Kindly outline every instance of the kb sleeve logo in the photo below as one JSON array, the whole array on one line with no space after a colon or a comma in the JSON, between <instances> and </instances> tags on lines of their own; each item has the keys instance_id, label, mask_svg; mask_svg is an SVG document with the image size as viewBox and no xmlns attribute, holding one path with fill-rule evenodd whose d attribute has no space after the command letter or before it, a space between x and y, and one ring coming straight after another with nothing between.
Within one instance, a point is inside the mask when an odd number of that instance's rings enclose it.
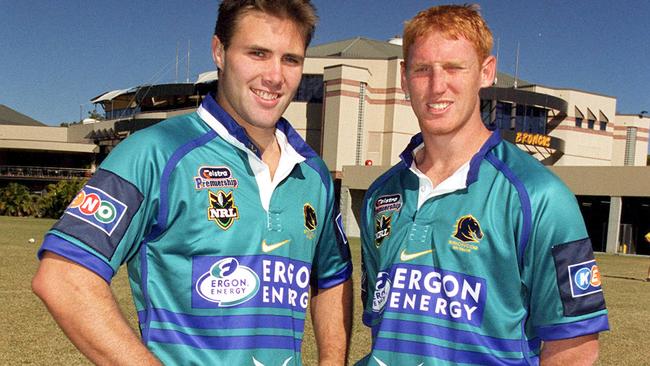
<instances>
[{"instance_id":1,"label":"kb sleeve logo","mask_svg":"<svg viewBox=\"0 0 650 366\"><path fill-rule=\"evenodd\" d=\"M577 264L571 265L568 268L570 279L572 298L580 297L603 291L602 290L601 285L601 278L599 270L595 260L589 261Z\"/></svg>"},{"instance_id":2,"label":"kb sleeve logo","mask_svg":"<svg viewBox=\"0 0 650 366\"><path fill-rule=\"evenodd\" d=\"M127 209L126 205L105 192L92 186L86 185L77 195L64 213L83 221L99 229L110 236L118 225L125 213Z\"/></svg>"}]
</instances>

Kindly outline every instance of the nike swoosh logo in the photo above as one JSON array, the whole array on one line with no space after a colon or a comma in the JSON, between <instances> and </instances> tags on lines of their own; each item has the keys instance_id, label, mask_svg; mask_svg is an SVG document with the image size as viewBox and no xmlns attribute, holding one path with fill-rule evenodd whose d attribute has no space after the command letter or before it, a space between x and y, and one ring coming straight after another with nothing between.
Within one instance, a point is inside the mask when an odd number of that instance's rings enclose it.
<instances>
[{"instance_id":1,"label":"nike swoosh logo","mask_svg":"<svg viewBox=\"0 0 650 366\"><path fill-rule=\"evenodd\" d=\"M271 244L267 244L265 240L265 238L262 242L262 251L266 253L267 253L271 252L284 245L290 242L290 240L285 240L277 243Z\"/></svg>"},{"instance_id":2,"label":"nike swoosh logo","mask_svg":"<svg viewBox=\"0 0 650 366\"><path fill-rule=\"evenodd\" d=\"M423 251L412 253L407 253L405 249L400 253L400 260L405 262L408 261L412 260L421 256L429 254L433 252L433 250L431 249Z\"/></svg>"}]
</instances>

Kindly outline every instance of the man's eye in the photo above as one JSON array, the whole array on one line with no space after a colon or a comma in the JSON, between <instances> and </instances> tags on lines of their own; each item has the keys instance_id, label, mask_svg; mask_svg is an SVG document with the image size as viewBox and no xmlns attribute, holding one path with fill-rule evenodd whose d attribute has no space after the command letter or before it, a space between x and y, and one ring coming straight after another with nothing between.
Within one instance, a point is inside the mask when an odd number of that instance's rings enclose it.
<instances>
[{"instance_id":1,"label":"man's eye","mask_svg":"<svg viewBox=\"0 0 650 366\"><path fill-rule=\"evenodd\" d=\"M255 56L256 57L260 57L260 58L265 56L265 55L264 51L256 50L252 51L251 50L251 55Z\"/></svg>"},{"instance_id":2,"label":"man's eye","mask_svg":"<svg viewBox=\"0 0 650 366\"><path fill-rule=\"evenodd\" d=\"M422 73L427 72L431 69L427 66L417 66L413 68L413 72L416 73Z\"/></svg>"},{"instance_id":3,"label":"man's eye","mask_svg":"<svg viewBox=\"0 0 650 366\"><path fill-rule=\"evenodd\" d=\"M457 71L465 69L463 66L459 65L447 65L446 67L445 65L445 70L450 71Z\"/></svg>"},{"instance_id":4,"label":"man's eye","mask_svg":"<svg viewBox=\"0 0 650 366\"><path fill-rule=\"evenodd\" d=\"M295 65L299 65L301 64L301 60L295 57L289 56L285 57L284 58L285 62L289 64Z\"/></svg>"}]
</instances>

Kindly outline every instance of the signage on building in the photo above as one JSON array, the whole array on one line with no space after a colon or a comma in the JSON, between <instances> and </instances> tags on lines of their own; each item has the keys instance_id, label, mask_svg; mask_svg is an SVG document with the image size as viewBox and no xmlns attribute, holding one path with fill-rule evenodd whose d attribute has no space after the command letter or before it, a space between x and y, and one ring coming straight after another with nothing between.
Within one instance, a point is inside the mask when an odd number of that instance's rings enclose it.
<instances>
[{"instance_id":1,"label":"signage on building","mask_svg":"<svg viewBox=\"0 0 650 366\"><path fill-rule=\"evenodd\" d=\"M515 143L529 145L544 147L549 148L551 147L551 137L546 135L529 133L523 132L517 132L515 136Z\"/></svg>"}]
</instances>

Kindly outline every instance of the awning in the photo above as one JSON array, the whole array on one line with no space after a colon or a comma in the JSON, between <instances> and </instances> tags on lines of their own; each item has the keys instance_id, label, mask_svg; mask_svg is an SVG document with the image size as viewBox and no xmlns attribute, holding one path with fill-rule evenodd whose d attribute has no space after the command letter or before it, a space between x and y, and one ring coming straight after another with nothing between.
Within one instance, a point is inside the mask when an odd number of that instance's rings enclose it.
<instances>
[{"instance_id":1,"label":"awning","mask_svg":"<svg viewBox=\"0 0 650 366\"><path fill-rule=\"evenodd\" d=\"M601 111L599 111L599 121L602 122L608 123L609 121L609 120L605 114Z\"/></svg>"},{"instance_id":2,"label":"awning","mask_svg":"<svg viewBox=\"0 0 650 366\"><path fill-rule=\"evenodd\" d=\"M57 142L45 141L23 140L6 140L0 139L0 149L25 150L47 151L58 152L83 153L99 153L99 146L94 144L78 143Z\"/></svg>"},{"instance_id":3,"label":"awning","mask_svg":"<svg viewBox=\"0 0 650 366\"><path fill-rule=\"evenodd\" d=\"M121 95L137 90L137 86L133 88L116 90L104 93L90 100L91 103L98 103L104 101L108 101L113 99Z\"/></svg>"},{"instance_id":4,"label":"awning","mask_svg":"<svg viewBox=\"0 0 650 366\"><path fill-rule=\"evenodd\" d=\"M199 74L198 78L194 84L201 84L210 83L215 81L218 80L218 71L214 70L216 71L211 71Z\"/></svg>"},{"instance_id":5,"label":"awning","mask_svg":"<svg viewBox=\"0 0 650 366\"><path fill-rule=\"evenodd\" d=\"M588 119L591 120L596 121L597 119L595 115L591 110L592 109L587 108L588 115Z\"/></svg>"},{"instance_id":6,"label":"awning","mask_svg":"<svg viewBox=\"0 0 650 366\"><path fill-rule=\"evenodd\" d=\"M578 118L584 119L584 114L579 110L577 106L575 108L575 117Z\"/></svg>"}]
</instances>

